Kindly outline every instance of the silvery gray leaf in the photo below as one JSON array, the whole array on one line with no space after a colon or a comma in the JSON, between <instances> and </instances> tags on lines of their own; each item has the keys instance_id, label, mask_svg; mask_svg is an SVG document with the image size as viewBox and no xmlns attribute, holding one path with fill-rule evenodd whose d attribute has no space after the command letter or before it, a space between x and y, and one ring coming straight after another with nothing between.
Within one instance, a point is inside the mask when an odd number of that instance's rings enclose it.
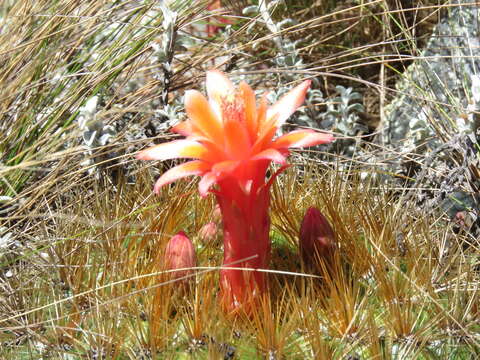
<instances>
[{"instance_id":1,"label":"silvery gray leaf","mask_svg":"<svg viewBox=\"0 0 480 360\"><path fill-rule=\"evenodd\" d=\"M250 5L252 6L248 6L244 8L243 7L242 14L247 16L250 15L255 15L259 13L259 7L256 5Z\"/></svg>"}]
</instances>

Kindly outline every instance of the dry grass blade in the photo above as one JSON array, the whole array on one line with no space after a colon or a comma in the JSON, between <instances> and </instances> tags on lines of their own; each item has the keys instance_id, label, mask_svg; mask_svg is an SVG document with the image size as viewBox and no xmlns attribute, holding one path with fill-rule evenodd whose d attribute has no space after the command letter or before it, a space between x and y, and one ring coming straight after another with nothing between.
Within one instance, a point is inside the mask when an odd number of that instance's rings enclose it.
<instances>
[{"instance_id":1,"label":"dry grass blade","mask_svg":"<svg viewBox=\"0 0 480 360\"><path fill-rule=\"evenodd\" d=\"M375 1L265 1L222 1L224 9L210 12L207 1L175 1L153 2L145 1L7 0L0 3L0 290L0 357L4 359L63 358L170 359L186 358L205 359L470 359L479 357L480 313L478 238L465 226L459 230L435 208L421 210L413 199L419 191L442 191L423 181L426 175L398 174L386 167L399 159L416 167L426 167L445 183L449 180L443 168L434 168L433 157L447 157L469 179L464 192L475 191L477 166L465 146L450 142L459 130L452 117L467 112L448 91L444 101L423 88L412 94L393 88L409 64L418 60L433 62L438 58L421 53L436 23L459 5L453 2L428 0L419 4L401 0ZM214 197L199 198L195 181L182 181L164 188L159 197L152 194L154 178L174 163L140 165L133 156L141 147L170 139L167 128L184 117L182 98L184 90L199 87L206 69L214 67L230 72L235 80L246 78L259 92L276 87L269 95L273 100L302 78L312 78L313 90L323 93L298 112L292 124L306 114L324 114L339 86L356 88L363 98L362 120L369 131L354 135L332 126L340 143L351 141L359 151L383 154L374 161L349 154L335 155L312 151L290 157L294 166L277 178L272 190L271 221L272 256L268 292L250 316L231 318L221 311L218 296L218 271L222 262L222 231L205 240L201 229L210 222L221 228L219 219L214 218ZM370 140L383 129L386 105L395 95L410 96L439 115L427 120L444 147L426 157L419 154L429 143L429 138L408 154ZM319 208L333 227L337 248L332 259L318 258L314 264L303 264L298 249L300 223L310 205ZM199 264L189 276L175 280L165 268L164 253L170 237L183 229L194 242ZM404 183L382 182L395 176ZM479 60L473 48L468 60ZM466 98L473 99L472 89L465 89ZM221 23L219 15L229 19L232 24ZM462 7L473 7L476 3L463 2ZM206 32L209 23L218 31Z\"/></svg>"}]
</instances>

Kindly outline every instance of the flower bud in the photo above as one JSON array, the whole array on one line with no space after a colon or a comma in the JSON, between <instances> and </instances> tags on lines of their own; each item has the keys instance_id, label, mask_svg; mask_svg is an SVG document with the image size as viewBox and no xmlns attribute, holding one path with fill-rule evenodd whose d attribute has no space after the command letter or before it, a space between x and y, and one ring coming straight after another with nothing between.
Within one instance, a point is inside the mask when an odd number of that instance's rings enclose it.
<instances>
[{"instance_id":1,"label":"flower bud","mask_svg":"<svg viewBox=\"0 0 480 360\"><path fill-rule=\"evenodd\" d=\"M207 244L213 241L216 237L218 233L218 227L216 223L212 221L204 225L199 231L198 235L200 240L203 244Z\"/></svg>"},{"instance_id":2,"label":"flower bud","mask_svg":"<svg viewBox=\"0 0 480 360\"><path fill-rule=\"evenodd\" d=\"M165 270L172 270L188 268L192 268L196 266L196 258L195 249L193 244L183 231L181 231L170 239L167 245L165 253ZM193 273L193 268L180 271L175 271L171 273L171 279L177 279Z\"/></svg>"},{"instance_id":3,"label":"flower bud","mask_svg":"<svg viewBox=\"0 0 480 360\"><path fill-rule=\"evenodd\" d=\"M214 222L220 223L222 220L222 215L220 207L217 203L212 213L212 217Z\"/></svg>"},{"instance_id":4,"label":"flower bud","mask_svg":"<svg viewBox=\"0 0 480 360\"><path fill-rule=\"evenodd\" d=\"M315 207L310 207L306 212L301 224L299 240L300 238L300 253L305 263L313 263L317 257L322 258L329 258L335 248L335 236L332 228L322 213Z\"/></svg>"}]
</instances>

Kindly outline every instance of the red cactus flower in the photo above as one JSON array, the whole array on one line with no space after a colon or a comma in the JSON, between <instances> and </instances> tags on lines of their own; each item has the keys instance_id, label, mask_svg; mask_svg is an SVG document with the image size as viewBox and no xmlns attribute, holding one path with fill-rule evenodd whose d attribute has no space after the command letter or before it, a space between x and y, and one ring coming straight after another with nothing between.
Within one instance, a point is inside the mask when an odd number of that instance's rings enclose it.
<instances>
[{"instance_id":1,"label":"red cactus flower","mask_svg":"<svg viewBox=\"0 0 480 360\"><path fill-rule=\"evenodd\" d=\"M186 269L184 270L171 272L171 279L178 279L193 273L192 268L196 266L196 258L195 249L193 244L183 231L181 231L171 238L168 243L165 252L164 262L166 270L173 270Z\"/></svg>"},{"instance_id":2,"label":"red cactus flower","mask_svg":"<svg viewBox=\"0 0 480 360\"><path fill-rule=\"evenodd\" d=\"M335 235L333 230L327 219L325 217L316 207L310 207L307 210L302 221L299 238L300 240L300 253L305 263L310 264L314 263L317 257L323 258L327 258L331 257L332 252L335 248Z\"/></svg>"},{"instance_id":3,"label":"red cactus flower","mask_svg":"<svg viewBox=\"0 0 480 360\"><path fill-rule=\"evenodd\" d=\"M189 119L173 128L174 132L184 135L186 139L161 144L142 151L136 157L143 160L164 160L176 158L194 158L165 172L156 182L154 190L157 194L161 187L181 178L193 175L201 176L198 192L205 197L210 191L215 194L222 214L224 233L224 268L220 275L223 306L229 311L234 310L266 290L266 279L263 272L248 272L230 269L236 267L267 269L270 257L270 241L269 237L270 221L268 212L270 201L269 189L274 179L286 166L286 158L289 154L289 148L298 148L330 142L334 139L331 135L310 130L297 130L274 139L276 131L303 102L311 81L302 82L272 106L268 108L265 95L257 108L254 92L245 82L241 82L238 89L218 70L207 71L206 85L209 97L208 101L200 92L192 90L185 93L185 107ZM266 180L266 171L272 161L282 166L270 179Z\"/></svg>"}]
</instances>

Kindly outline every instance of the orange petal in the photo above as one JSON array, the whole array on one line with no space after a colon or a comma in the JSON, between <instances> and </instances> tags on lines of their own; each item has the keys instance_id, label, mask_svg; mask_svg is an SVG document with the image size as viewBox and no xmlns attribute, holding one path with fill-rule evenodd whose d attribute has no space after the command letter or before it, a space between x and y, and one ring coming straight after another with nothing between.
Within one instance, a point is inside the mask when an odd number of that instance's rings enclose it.
<instances>
[{"instance_id":1,"label":"orange petal","mask_svg":"<svg viewBox=\"0 0 480 360\"><path fill-rule=\"evenodd\" d=\"M267 147L270 147L269 144L274 136L278 128L274 125L275 121L274 119L267 122L262 125L261 132L258 137L256 142L253 147L252 152L253 154L257 153L261 151Z\"/></svg>"},{"instance_id":2,"label":"orange petal","mask_svg":"<svg viewBox=\"0 0 480 360\"><path fill-rule=\"evenodd\" d=\"M255 96L254 92L246 82L242 81L239 86L240 88L240 93L244 103L245 113L247 128L252 143L255 142L258 127L257 120L257 114Z\"/></svg>"},{"instance_id":3,"label":"orange petal","mask_svg":"<svg viewBox=\"0 0 480 360\"><path fill-rule=\"evenodd\" d=\"M154 191L157 195L162 187L175 181L181 178L196 175L201 175L208 171L210 167L210 164L197 160L187 162L172 168L167 171L159 178L155 184Z\"/></svg>"},{"instance_id":4,"label":"orange petal","mask_svg":"<svg viewBox=\"0 0 480 360\"><path fill-rule=\"evenodd\" d=\"M202 140L200 141L205 148L208 152L208 156L205 156L202 160L208 161L212 163L216 163L222 161L224 161L227 157L226 155L223 147L219 146L220 145L209 140Z\"/></svg>"},{"instance_id":5,"label":"orange petal","mask_svg":"<svg viewBox=\"0 0 480 360\"><path fill-rule=\"evenodd\" d=\"M237 168L240 163L239 161L232 161L228 160L215 164L212 168L212 172L216 174L218 176L221 174L227 173L231 173Z\"/></svg>"},{"instance_id":6,"label":"orange petal","mask_svg":"<svg viewBox=\"0 0 480 360\"><path fill-rule=\"evenodd\" d=\"M232 82L226 77L224 73L218 70L208 70L206 77L206 84L207 92L209 99L220 103L221 98L230 95L234 94L235 90Z\"/></svg>"},{"instance_id":7,"label":"orange petal","mask_svg":"<svg viewBox=\"0 0 480 360\"><path fill-rule=\"evenodd\" d=\"M204 146L197 142L189 140L178 140L160 144L143 150L136 155L137 159L144 160L164 160L178 158L195 158L200 159L208 157L208 152Z\"/></svg>"},{"instance_id":8,"label":"orange petal","mask_svg":"<svg viewBox=\"0 0 480 360\"><path fill-rule=\"evenodd\" d=\"M291 90L277 102L273 106L268 109L267 114L267 119L271 119L276 116L277 126L281 126L303 103L306 95L306 93L310 86L311 82L310 80L306 80Z\"/></svg>"},{"instance_id":9,"label":"orange petal","mask_svg":"<svg viewBox=\"0 0 480 360\"><path fill-rule=\"evenodd\" d=\"M252 157L252 160L270 160L281 165L285 165L286 163L286 159L284 155L283 155L277 150L271 148L263 151Z\"/></svg>"},{"instance_id":10,"label":"orange petal","mask_svg":"<svg viewBox=\"0 0 480 360\"><path fill-rule=\"evenodd\" d=\"M263 130L261 130L266 121L267 105L267 101L266 94L264 94L261 99L259 107L257 113L257 121L256 119L257 125L257 134Z\"/></svg>"},{"instance_id":11,"label":"orange petal","mask_svg":"<svg viewBox=\"0 0 480 360\"><path fill-rule=\"evenodd\" d=\"M298 130L286 134L280 137L273 142L272 146L277 149L298 148L306 147L332 142L334 137L330 134L322 133L311 130Z\"/></svg>"},{"instance_id":12,"label":"orange petal","mask_svg":"<svg viewBox=\"0 0 480 360\"><path fill-rule=\"evenodd\" d=\"M250 142L247 131L244 125L238 121L234 120L228 120L224 124L225 139L225 143L226 153L232 158L236 160L243 159L249 156L251 150L250 146Z\"/></svg>"},{"instance_id":13,"label":"orange petal","mask_svg":"<svg viewBox=\"0 0 480 360\"><path fill-rule=\"evenodd\" d=\"M187 136L186 140L201 144L205 149L204 153L201 159L208 162L214 163L219 161L223 161L226 157L223 145L212 141L211 139L197 132L195 134Z\"/></svg>"},{"instance_id":14,"label":"orange petal","mask_svg":"<svg viewBox=\"0 0 480 360\"><path fill-rule=\"evenodd\" d=\"M193 128L212 140L214 142L219 143L223 143L223 130L219 119L213 112L207 99L199 92L195 90L188 90L185 94L185 108L188 116L189 116Z\"/></svg>"},{"instance_id":15,"label":"orange petal","mask_svg":"<svg viewBox=\"0 0 480 360\"><path fill-rule=\"evenodd\" d=\"M192 134L193 133L193 129L189 121L184 121L174 126L169 130L176 133L177 133L184 136L188 136Z\"/></svg>"},{"instance_id":16,"label":"orange petal","mask_svg":"<svg viewBox=\"0 0 480 360\"><path fill-rule=\"evenodd\" d=\"M222 177L224 176L220 175L217 175L212 172L207 172L202 178L199 183L199 192L201 197L206 197L208 194L209 189Z\"/></svg>"},{"instance_id":17,"label":"orange petal","mask_svg":"<svg viewBox=\"0 0 480 360\"><path fill-rule=\"evenodd\" d=\"M232 82L221 71L215 70L207 71L206 80L206 84L207 92L210 104L213 111L217 116L222 122L222 101L229 98L234 96L235 90Z\"/></svg>"}]
</instances>

